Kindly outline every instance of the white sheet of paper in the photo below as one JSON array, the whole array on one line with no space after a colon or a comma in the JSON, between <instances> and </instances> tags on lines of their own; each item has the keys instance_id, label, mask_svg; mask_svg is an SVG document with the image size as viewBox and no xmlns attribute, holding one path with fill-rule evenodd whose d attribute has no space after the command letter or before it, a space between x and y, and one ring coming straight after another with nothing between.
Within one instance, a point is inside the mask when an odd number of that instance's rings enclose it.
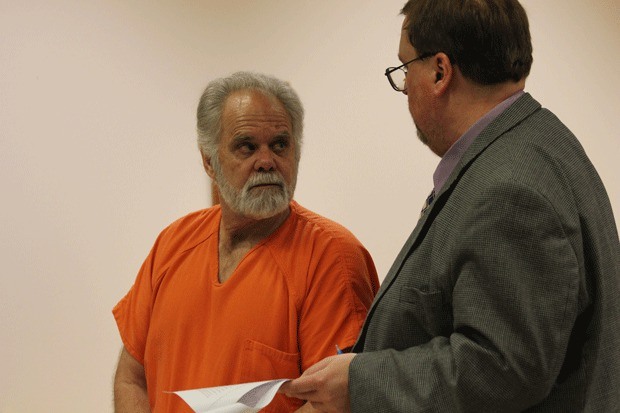
<instances>
[{"instance_id":1,"label":"white sheet of paper","mask_svg":"<svg viewBox=\"0 0 620 413\"><path fill-rule=\"evenodd\" d=\"M180 397L197 413L251 413L256 412L265 407L272 401L281 385L291 379L279 379L274 380L206 388L172 392Z\"/></svg>"}]
</instances>

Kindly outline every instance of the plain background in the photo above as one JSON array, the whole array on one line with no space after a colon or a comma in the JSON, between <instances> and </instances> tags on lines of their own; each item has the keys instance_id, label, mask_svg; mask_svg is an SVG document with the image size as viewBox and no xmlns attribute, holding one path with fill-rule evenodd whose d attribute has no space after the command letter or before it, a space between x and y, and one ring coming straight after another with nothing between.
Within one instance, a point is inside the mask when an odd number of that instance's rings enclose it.
<instances>
[{"instance_id":1,"label":"plain background","mask_svg":"<svg viewBox=\"0 0 620 413\"><path fill-rule=\"evenodd\" d=\"M383 74L386 66L396 66L403 0L362 1L342 0L292 1L288 0L154 1L0 0L0 182L4 196L0 202L0 412L112 412L112 377L121 344L111 312L113 305L126 293L160 229L186 213L210 205L209 182L202 168L195 142L195 107L206 82L240 69L270 73L287 80L297 89L306 107L305 138L296 199L305 206L344 224L369 248L382 279L416 221L416 214L432 184L432 173L439 159L417 140L404 96L391 90ZM535 62L526 90L558 115L580 139L606 185L616 216L620 214L619 150L620 110L620 0L523 0L530 17Z\"/></svg>"}]
</instances>

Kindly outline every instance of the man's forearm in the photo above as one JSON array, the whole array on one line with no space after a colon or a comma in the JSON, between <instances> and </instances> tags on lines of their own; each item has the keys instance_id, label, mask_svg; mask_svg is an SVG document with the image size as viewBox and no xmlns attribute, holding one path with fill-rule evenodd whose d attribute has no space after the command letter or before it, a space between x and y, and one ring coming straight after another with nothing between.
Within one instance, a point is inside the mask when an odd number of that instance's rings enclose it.
<instances>
[{"instance_id":1,"label":"man's forearm","mask_svg":"<svg viewBox=\"0 0 620 413\"><path fill-rule=\"evenodd\" d=\"M114 401L115 413L150 413L150 408L146 389L139 384L130 382L126 382L121 380L117 380L114 387Z\"/></svg>"},{"instance_id":2,"label":"man's forearm","mask_svg":"<svg viewBox=\"0 0 620 413\"><path fill-rule=\"evenodd\" d=\"M114 401L115 413L150 413L150 408L145 374L143 366L123 347L120 356L114 380Z\"/></svg>"}]
</instances>

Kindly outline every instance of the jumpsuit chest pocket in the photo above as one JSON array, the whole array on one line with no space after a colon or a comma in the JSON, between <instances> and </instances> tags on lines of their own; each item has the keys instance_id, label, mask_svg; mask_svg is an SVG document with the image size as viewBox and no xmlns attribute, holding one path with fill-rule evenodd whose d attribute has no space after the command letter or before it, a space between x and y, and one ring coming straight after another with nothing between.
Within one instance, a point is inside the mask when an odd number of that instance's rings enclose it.
<instances>
[{"instance_id":1,"label":"jumpsuit chest pocket","mask_svg":"<svg viewBox=\"0 0 620 413\"><path fill-rule=\"evenodd\" d=\"M301 375L300 366L301 362L300 353L291 353L285 352L251 339L247 339L244 343L242 359L243 376L239 382L250 382L286 378L297 378ZM296 410L303 404L300 400L288 398L282 394L277 394L269 406L261 410L261 413L268 413L291 412Z\"/></svg>"}]
</instances>

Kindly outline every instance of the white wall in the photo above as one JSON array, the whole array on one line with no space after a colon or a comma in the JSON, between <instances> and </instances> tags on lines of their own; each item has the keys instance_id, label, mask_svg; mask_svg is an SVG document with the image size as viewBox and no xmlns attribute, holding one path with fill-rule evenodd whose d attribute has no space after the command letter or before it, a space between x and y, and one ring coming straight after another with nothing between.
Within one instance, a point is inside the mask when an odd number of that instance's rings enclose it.
<instances>
[{"instance_id":1,"label":"white wall","mask_svg":"<svg viewBox=\"0 0 620 413\"><path fill-rule=\"evenodd\" d=\"M404 0L362 1L213 0L198 2L150 1L0 0L0 182L2 186L0 246L0 413L44 411L63 412L111 412L111 381L120 343L110 310L129 288L157 233L173 219L210 204L208 183L195 148L194 115L198 97L208 80L241 69L265 71L293 82L307 109L305 143L296 198L303 204L348 226L372 252L382 278L415 222L416 211L430 187L437 158L416 140L404 97L392 91L382 74L386 66L395 65L401 19L397 14ZM620 213L620 184L618 178L620 114L620 28L620 0L524 0L531 19L536 61L526 89L559 115L580 138L607 187L617 217Z\"/></svg>"}]
</instances>

